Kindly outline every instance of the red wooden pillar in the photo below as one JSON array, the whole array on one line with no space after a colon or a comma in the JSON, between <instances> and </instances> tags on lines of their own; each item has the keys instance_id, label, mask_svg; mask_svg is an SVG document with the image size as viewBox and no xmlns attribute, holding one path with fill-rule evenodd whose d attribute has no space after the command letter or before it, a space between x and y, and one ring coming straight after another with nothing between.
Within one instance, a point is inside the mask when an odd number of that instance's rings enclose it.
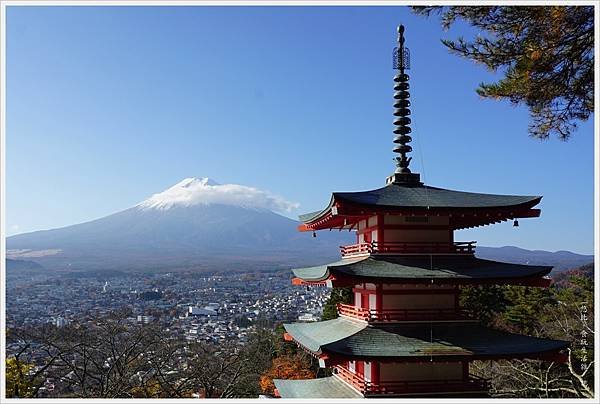
<instances>
[{"instance_id":1,"label":"red wooden pillar","mask_svg":"<svg viewBox=\"0 0 600 404\"><path fill-rule=\"evenodd\" d=\"M364 378L364 361L356 361L356 373L362 377Z\"/></svg>"},{"instance_id":2,"label":"red wooden pillar","mask_svg":"<svg viewBox=\"0 0 600 404\"><path fill-rule=\"evenodd\" d=\"M467 361L462 361L463 371L463 381L466 382L469 378L469 362Z\"/></svg>"},{"instance_id":3,"label":"red wooden pillar","mask_svg":"<svg viewBox=\"0 0 600 404\"><path fill-rule=\"evenodd\" d=\"M365 231L363 234L364 243L366 243L368 244L372 242L372 235L370 231Z\"/></svg>"},{"instance_id":4,"label":"red wooden pillar","mask_svg":"<svg viewBox=\"0 0 600 404\"><path fill-rule=\"evenodd\" d=\"M372 385L377 386L380 384L380 363L376 361L371 361L371 381Z\"/></svg>"},{"instance_id":5,"label":"red wooden pillar","mask_svg":"<svg viewBox=\"0 0 600 404\"><path fill-rule=\"evenodd\" d=\"M367 310L369 309L369 294L365 293L361 293L361 305L360 307Z\"/></svg>"}]
</instances>

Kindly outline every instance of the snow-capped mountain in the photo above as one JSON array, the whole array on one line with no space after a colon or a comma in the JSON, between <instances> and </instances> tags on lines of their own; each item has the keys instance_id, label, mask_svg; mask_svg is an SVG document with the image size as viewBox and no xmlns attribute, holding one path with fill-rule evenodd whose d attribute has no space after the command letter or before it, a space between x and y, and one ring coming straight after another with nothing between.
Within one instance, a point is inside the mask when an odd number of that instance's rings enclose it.
<instances>
[{"instance_id":1,"label":"snow-capped mountain","mask_svg":"<svg viewBox=\"0 0 600 404\"><path fill-rule=\"evenodd\" d=\"M227 184L221 185L209 178L187 178L160 193L154 195L137 205L141 209L158 209L163 210L175 207L189 207L197 205L213 205L218 204L242 207L252 209L260 209L278 212L287 212L299 206L282 198L264 191L251 187L234 184Z\"/></svg>"},{"instance_id":2,"label":"snow-capped mountain","mask_svg":"<svg viewBox=\"0 0 600 404\"><path fill-rule=\"evenodd\" d=\"M21 234L7 238L8 257L30 259L52 269L163 269L192 268L208 270L229 268L236 269L286 267L293 265L311 265L337 259L339 245L350 243L353 237L346 232L322 232L314 239L310 234L297 232L298 222L276 213L289 211L299 206L278 196L256 188L234 184L220 184L208 178L186 178L180 182L126 210L92 221L56 229Z\"/></svg>"}]
</instances>

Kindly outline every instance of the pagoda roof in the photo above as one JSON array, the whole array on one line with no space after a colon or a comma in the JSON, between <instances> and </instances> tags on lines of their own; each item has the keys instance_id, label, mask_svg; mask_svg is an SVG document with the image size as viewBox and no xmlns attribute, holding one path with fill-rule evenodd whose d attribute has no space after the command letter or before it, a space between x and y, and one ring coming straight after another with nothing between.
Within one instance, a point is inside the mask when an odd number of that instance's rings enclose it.
<instances>
[{"instance_id":1,"label":"pagoda roof","mask_svg":"<svg viewBox=\"0 0 600 404\"><path fill-rule=\"evenodd\" d=\"M304 399L317 398L362 398L364 396L337 377L332 376L317 379L297 380L274 379L273 381L281 398L300 398Z\"/></svg>"},{"instance_id":2,"label":"pagoda roof","mask_svg":"<svg viewBox=\"0 0 600 404\"><path fill-rule=\"evenodd\" d=\"M362 278L363 282L371 278L375 278L380 281L385 279L396 282L400 280L413 281L428 281L435 280L459 283L469 283L483 280L510 283L505 281L543 277L551 271L552 266L539 266L507 263L477 258L469 255L409 255L401 256L379 255L357 258L348 258L329 264L292 270L295 276L306 282L322 282L332 278L338 279L349 278Z\"/></svg>"},{"instance_id":3,"label":"pagoda roof","mask_svg":"<svg viewBox=\"0 0 600 404\"><path fill-rule=\"evenodd\" d=\"M524 216L519 215L537 204L541 201L542 196L504 195L466 192L440 188L419 184L390 183L384 187L375 190L355 192L333 192L329 205L325 209L298 216L306 226L331 216L355 215L357 209L370 209L380 211L409 210L413 212L423 211L429 213L441 210L494 210L513 211L500 216L500 220L504 220L508 217L529 217L533 215L527 211ZM484 224L495 222L493 220L484 221L481 217L477 222ZM336 207L346 207L338 213ZM315 227L314 229L324 228L326 227Z\"/></svg>"},{"instance_id":4,"label":"pagoda roof","mask_svg":"<svg viewBox=\"0 0 600 404\"><path fill-rule=\"evenodd\" d=\"M359 322L341 317L337 319L314 323L284 324L286 331L297 343L315 354L333 354L349 358L414 359L420 357L446 357L453 356L463 358L535 357L541 354L555 352L568 346L569 342L519 335L487 328L475 323L398 323L391 325L370 325L364 322Z\"/></svg>"}]
</instances>

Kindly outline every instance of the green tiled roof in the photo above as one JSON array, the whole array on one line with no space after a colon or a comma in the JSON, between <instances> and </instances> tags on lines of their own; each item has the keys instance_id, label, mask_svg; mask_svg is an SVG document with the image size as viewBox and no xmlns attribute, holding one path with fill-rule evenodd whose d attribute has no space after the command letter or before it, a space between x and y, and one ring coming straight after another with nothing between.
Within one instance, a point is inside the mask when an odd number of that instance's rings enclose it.
<instances>
[{"instance_id":1,"label":"green tiled roof","mask_svg":"<svg viewBox=\"0 0 600 404\"><path fill-rule=\"evenodd\" d=\"M465 356L490 357L506 355L512 357L524 357L562 349L568 346L568 342L513 334L484 327L475 323L399 323L388 325L368 325L341 317L336 319L318 323L302 324L285 324L286 331L299 343L311 351L317 353L330 353L359 358L389 358Z\"/></svg>"},{"instance_id":2,"label":"green tiled roof","mask_svg":"<svg viewBox=\"0 0 600 404\"><path fill-rule=\"evenodd\" d=\"M337 192L332 194L332 198L328 207L321 211L306 214L299 217L302 222L307 223L318 217L330 209L334 201L345 201L356 204L362 205L401 208L465 208L469 209L478 208L504 208L523 205L533 206L540 202L542 196L503 195L476 193L457 191L423 185L418 186L395 184L390 184L384 187L374 190L358 192Z\"/></svg>"},{"instance_id":3,"label":"green tiled roof","mask_svg":"<svg viewBox=\"0 0 600 404\"><path fill-rule=\"evenodd\" d=\"M292 271L296 277L306 280L315 281L319 281L323 280L327 278L330 270L336 267L345 267L352 264L356 263L365 259L365 256L360 258L351 258L345 259L329 264L311 267L292 269Z\"/></svg>"},{"instance_id":4,"label":"green tiled roof","mask_svg":"<svg viewBox=\"0 0 600 404\"><path fill-rule=\"evenodd\" d=\"M405 207L430 207L475 208L506 207L539 201L542 196L526 196L489 194L465 192L427 186L403 186L396 184L391 184L382 188L370 191L358 192L342 192L334 193L334 197L355 203L362 204Z\"/></svg>"},{"instance_id":5,"label":"green tiled roof","mask_svg":"<svg viewBox=\"0 0 600 404\"><path fill-rule=\"evenodd\" d=\"M367 327L367 323L344 320L341 322L339 318L337 319L313 323L304 323L284 324L285 328L288 333L294 336L295 340L308 349L317 353L322 345L332 343L343 339L353 335Z\"/></svg>"},{"instance_id":6,"label":"green tiled roof","mask_svg":"<svg viewBox=\"0 0 600 404\"><path fill-rule=\"evenodd\" d=\"M300 215L299 214L299 219L300 221L305 223L310 221L320 215L323 212L320 210L318 211L312 212Z\"/></svg>"},{"instance_id":7,"label":"green tiled roof","mask_svg":"<svg viewBox=\"0 0 600 404\"><path fill-rule=\"evenodd\" d=\"M292 269L294 275L306 281L323 281L331 274L341 274L345 276L412 280L417 279L466 279L492 279L538 277L546 275L551 271L552 267L548 266L538 266L506 263L476 258L472 256L433 255L429 256L395 256L378 255L354 259L346 259L325 265L306 268Z\"/></svg>"},{"instance_id":8,"label":"green tiled roof","mask_svg":"<svg viewBox=\"0 0 600 404\"><path fill-rule=\"evenodd\" d=\"M332 376L323 378L303 380L292 380L274 379L273 381L279 393L282 398L301 398L305 399L316 398L362 398L363 396L347 384L337 378Z\"/></svg>"}]
</instances>

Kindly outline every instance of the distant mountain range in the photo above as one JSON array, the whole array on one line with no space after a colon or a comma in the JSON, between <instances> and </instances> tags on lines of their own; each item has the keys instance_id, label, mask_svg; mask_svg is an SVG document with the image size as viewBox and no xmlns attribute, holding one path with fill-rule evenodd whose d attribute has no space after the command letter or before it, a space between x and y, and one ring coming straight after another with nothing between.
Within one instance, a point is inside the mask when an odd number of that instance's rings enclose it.
<instances>
[{"instance_id":1,"label":"distant mountain range","mask_svg":"<svg viewBox=\"0 0 600 404\"><path fill-rule=\"evenodd\" d=\"M476 249L476 255L481 258L514 263L537 265L550 265L554 267L554 271L560 271L579 267L594 261L594 255L582 255L567 251L560 251L552 252L541 250L528 250L512 246L496 247L488 247L478 246Z\"/></svg>"},{"instance_id":2,"label":"distant mountain range","mask_svg":"<svg viewBox=\"0 0 600 404\"><path fill-rule=\"evenodd\" d=\"M553 273L552 276L554 283L557 287L567 287L572 286L571 280L570 278L574 276L586 278L591 279L593 282L594 276L594 264L590 263L576 268L571 269Z\"/></svg>"},{"instance_id":3,"label":"distant mountain range","mask_svg":"<svg viewBox=\"0 0 600 404\"><path fill-rule=\"evenodd\" d=\"M347 232L319 232L316 238L309 233L299 233L296 229L298 222L276 213L295 206L290 202L255 188L232 184L221 185L207 178L187 178L170 188L153 196L133 207L97 220L56 229L21 234L7 238L7 269L12 270L35 270L37 264L53 270L165 270L190 269L204 271L229 269L236 270L285 268L300 265L315 265L339 259L339 245L354 243L354 236ZM515 247L477 247L477 256L501 261L555 266L556 270L578 267L593 261L593 255L581 255L568 252L531 251Z\"/></svg>"}]
</instances>

